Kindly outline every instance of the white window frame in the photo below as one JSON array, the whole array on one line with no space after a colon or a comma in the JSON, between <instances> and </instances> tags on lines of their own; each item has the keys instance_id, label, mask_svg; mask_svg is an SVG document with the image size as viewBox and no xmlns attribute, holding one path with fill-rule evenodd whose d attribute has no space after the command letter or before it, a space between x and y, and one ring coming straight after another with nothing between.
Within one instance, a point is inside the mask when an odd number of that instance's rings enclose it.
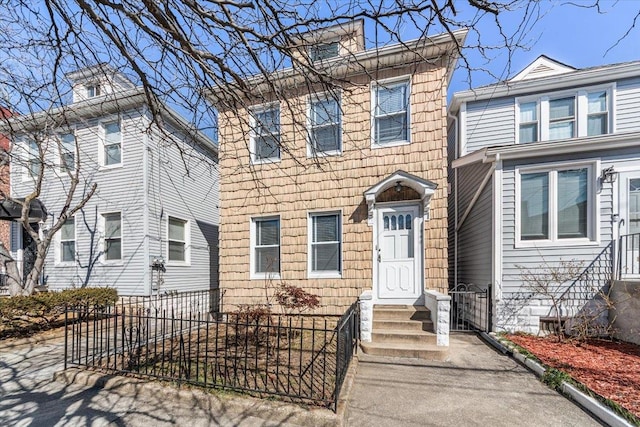
<instances>
[{"instance_id":1,"label":"white window frame","mask_svg":"<svg viewBox=\"0 0 640 427\"><path fill-rule=\"evenodd\" d=\"M106 119L101 121L99 125L99 148L98 156L100 167L100 169L111 169L123 167L124 161L123 127L123 121L118 118L114 118L112 119ZM106 127L113 123L118 123L120 131L120 162L109 165L106 164L106 149L107 145L116 145L114 144L106 144Z\"/></svg>"},{"instance_id":2,"label":"white window frame","mask_svg":"<svg viewBox=\"0 0 640 427\"><path fill-rule=\"evenodd\" d=\"M101 261L103 264L114 265L122 265L124 260L124 225L123 216L124 216L122 211L109 211L107 212L100 212L100 220L101 242ZM106 216L111 214L120 214L120 244L121 242L120 251L120 259L107 260L106 255Z\"/></svg>"},{"instance_id":3,"label":"white window frame","mask_svg":"<svg viewBox=\"0 0 640 427\"><path fill-rule=\"evenodd\" d=\"M66 132L60 132L55 135L56 141L56 148L58 143L61 145L59 145L58 158L59 158L58 171L61 174L65 174L69 171L70 172L76 172L76 161L78 152L77 147L78 142L77 140L76 129L71 129ZM66 135L73 135L73 145L71 154L73 155L73 166L69 169L65 169L64 154L65 152L64 147L64 143L62 137Z\"/></svg>"},{"instance_id":4,"label":"white window frame","mask_svg":"<svg viewBox=\"0 0 640 427\"><path fill-rule=\"evenodd\" d=\"M307 278L342 278L343 264L343 223L342 210L330 210L328 211L308 211L307 216ZM313 232L313 217L318 216L328 216L333 215L337 216L338 222L338 234L339 238L338 243L339 247L338 251L339 261L339 270L333 271L313 271L312 266Z\"/></svg>"},{"instance_id":5,"label":"white window frame","mask_svg":"<svg viewBox=\"0 0 640 427\"><path fill-rule=\"evenodd\" d=\"M411 143L411 104L412 84L411 75L405 75L394 78L372 81L370 92L371 116L370 130L371 136L371 149L392 147L396 146L407 145ZM392 86L399 85L402 84L407 84L407 109L406 113L407 125L407 140L398 140L380 144L376 140L376 131L375 133L376 120L377 88L383 86Z\"/></svg>"},{"instance_id":6,"label":"white window frame","mask_svg":"<svg viewBox=\"0 0 640 427\"><path fill-rule=\"evenodd\" d=\"M563 162L546 164L530 165L515 168L514 172L515 184L515 248L582 246L593 246L600 245L600 195L598 189L598 177L600 173L600 159L592 159L579 162ZM557 171L587 168L587 238L579 238L559 239L557 227ZM542 173L549 171L549 200L548 204L549 214L548 226L549 230L549 238L538 240L521 240L521 174Z\"/></svg>"},{"instance_id":7,"label":"white window frame","mask_svg":"<svg viewBox=\"0 0 640 427\"><path fill-rule=\"evenodd\" d=\"M615 115L615 104L614 100L616 88L616 83L592 86L582 88L542 94L531 96L516 97L515 102L515 140L516 144L520 144L520 105L525 103L536 102L538 110L538 140L526 144L549 141L560 141L558 140L549 140L549 126L550 122L549 105L549 101L573 96L575 99L575 112L574 135L573 139L578 138L587 137L588 129L588 102L587 95L596 92L606 92L607 100L607 112L608 116L607 125L608 132L599 136L609 135L616 132Z\"/></svg>"},{"instance_id":8,"label":"white window frame","mask_svg":"<svg viewBox=\"0 0 640 427\"><path fill-rule=\"evenodd\" d=\"M342 154L343 147L342 106L342 92L337 92L333 94L325 92L323 93L310 95L307 102L307 157L311 158L314 157L337 156ZM338 132L337 136L338 150L320 151L314 150L313 132L314 128L313 123L313 103L317 101L330 100L330 99L337 102L338 112L338 122L330 125L318 126L319 127L338 126Z\"/></svg>"},{"instance_id":9,"label":"white window frame","mask_svg":"<svg viewBox=\"0 0 640 427\"><path fill-rule=\"evenodd\" d=\"M39 159L40 154L38 150L38 152L33 152L31 144L35 143L37 148L37 141L32 138L23 137L25 138L20 139L17 145L20 147L21 151L19 158L20 158L22 165L22 182L29 181L35 181L38 176L31 173L31 168L32 160ZM40 169L45 166L40 162Z\"/></svg>"},{"instance_id":10,"label":"white window frame","mask_svg":"<svg viewBox=\"0 0 640 427\"><path fill-rule=\"evenodd\" d=\"M250 137L250 155L251 163L255 164L276 163L281 161L282 157L282 149L281 145L282 137L282 118L280 104L277 102L273 103L263 104L252 107L249 111ZM276 109L278 110L279 121L278 134L279 153L278 157L260 158L256 158L256 129L257 121L255 116L256 114Z\"/></svg>"},{"instance_id":11,"label":"white window frame","mask_svg":"<svg viewBox=\"0 0 640 427\"><path fill-rule=\"evenodd\" d=\"M85 86L86 92L86 97L88 98L92 98L97 97L102 95L102 89L100 83L90 83L92 84L88 84Z\"/></svg>"},{"instance_id":12,"label":"white window frame","mask_svg":"<svg viewBox=\"0 0 640 427\"><path fill-rule=\"evenodd\" d=\"M74 236L73 240L74 244L74 261L63 261L63 252L62 244L72 240L63 240L62 235L62 231L63 225L57 233L56 245L55 258L55 266L68 266L75 265L76 260L78 251L77 241L77 224L74 217L67 218L67 221L72 220L74 221Z\"/></svg>"},{"instance_id":13,"label":"white window frame","mask_svg":"<svg viewBox=\"0 0 640 427\"><path fill-rule=\"evenodd\" d=\"M167 265L181 265L186 266L191 265L191 232L190 221L181 217L174 215L167 215L166 226L166 254ZM170 260L170 242L174 241L178 242L178 240L174 240L170 239L169 232L169 225L170 219L178 220L184 223L184 234L185 240L181 243L184 243L184 261L174 260Z\"/></svg>"},{"instance_id":14,"label":"white window frame","mask_svg":"<svg viewBox=\"0 0 640 427\"><path fill-rule=\"evenodd\" d=\"M250 280L263 279L280 279L282 270L282 220L280 215L271 215L267 216L258 216L250 218ZM276 218L279 222L279 246L278 244L280 266L278 272L256 272L256 230L257 232L256 222L262 221L275 220Z\"/></svg>"}]
</instances>

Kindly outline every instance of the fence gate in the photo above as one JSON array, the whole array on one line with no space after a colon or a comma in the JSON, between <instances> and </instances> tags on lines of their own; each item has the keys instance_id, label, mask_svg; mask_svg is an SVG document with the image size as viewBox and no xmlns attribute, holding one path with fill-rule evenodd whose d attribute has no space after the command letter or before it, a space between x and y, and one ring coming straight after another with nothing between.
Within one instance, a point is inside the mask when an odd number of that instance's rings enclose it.
<instances>
[{"instance_id":1,"label":"fence gate","mask_svg":"<svg viewBox=\"0 0 640 427\"><path fill-rule=\"evenodd\" d=\"M492 316L491 309L491 287L489 286L485 289L480 289L473 285L460 284L448 292L451 297L450 322L450 331L480 331L489 332L491 329L491 320Z\"/></svg>"}]
</instances>

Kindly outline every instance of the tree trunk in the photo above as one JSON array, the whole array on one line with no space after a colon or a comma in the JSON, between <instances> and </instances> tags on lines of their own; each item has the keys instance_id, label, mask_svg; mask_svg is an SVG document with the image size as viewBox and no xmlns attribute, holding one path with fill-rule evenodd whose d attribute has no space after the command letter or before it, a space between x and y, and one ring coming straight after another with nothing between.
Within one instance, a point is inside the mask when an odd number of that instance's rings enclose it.
<instances>
[{"instance_id":1,"label":"tree trunk","mask_svg":"<svg viewBox=\"0 0 640 427\"><path fill-rule=\"evenodd\" d=\"M23 295L29 295L31 292L25 292L22 282L17 263L5 246L0 241L0 261L4 267L7 275L7 284L10 296Z\"/></svg>"}]
</instances>

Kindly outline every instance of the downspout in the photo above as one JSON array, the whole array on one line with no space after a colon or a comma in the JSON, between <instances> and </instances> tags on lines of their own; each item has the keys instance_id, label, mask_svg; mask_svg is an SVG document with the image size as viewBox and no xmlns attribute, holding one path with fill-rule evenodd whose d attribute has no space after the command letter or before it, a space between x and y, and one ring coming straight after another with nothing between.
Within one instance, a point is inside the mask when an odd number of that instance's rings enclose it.
<instances>
[{"instance_id":1,"label":"downspout","mask_svg":"<svg viewBox=\"0 0 640 427\"><path fill-rule=\"evenodd\" d=\"M453 169L454 179L454 254L454 290L458 283L458 168ZM454 123L454 158L457 159L459 154L459 145L458 147L459 140L458 117L447 112L447 117L451 119Z\"/></svg>"},{"instance_id":2,"label":"downspout","mask_svg":"<svg viewBox=\"0 0 640 427\"><path fill-rule=\"evenodd\" d=\"M149 216L148 177L148 161L149 139L148 132L145 131L142 138L143 146L142 175L143 174L142 184L143 188L143 251L145 264L149 263L150 259L149 230ZM146 295L151 296L152 292L152 285L150 275L150 265L144 265L143 281ZM145 105L143 115L147 116L148 111Z\"/></svg>"}]
</instances>

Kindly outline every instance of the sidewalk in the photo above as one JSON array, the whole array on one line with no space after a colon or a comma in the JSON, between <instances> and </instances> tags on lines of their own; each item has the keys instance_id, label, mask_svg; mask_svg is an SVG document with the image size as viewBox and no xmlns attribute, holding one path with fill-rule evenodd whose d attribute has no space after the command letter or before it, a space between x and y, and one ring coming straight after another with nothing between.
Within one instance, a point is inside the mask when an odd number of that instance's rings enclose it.
<instances>
[{"instance_id":1,"label":"sidewalk","mask_svg":"<svg viewBox=\"0 0 640 427\"><path fill-rule=\"evenodd\" d=\"M345 418L347 426L387 427L416 426L546 426L596 426L601 425L577 406L543 384L530 372L509 357L496 352L474 335L455 334L451 336L450 362L433 362L410 359L382 358L359 354L360 361L354 384L350 394Z\"/></svg>"}]
</instances>

